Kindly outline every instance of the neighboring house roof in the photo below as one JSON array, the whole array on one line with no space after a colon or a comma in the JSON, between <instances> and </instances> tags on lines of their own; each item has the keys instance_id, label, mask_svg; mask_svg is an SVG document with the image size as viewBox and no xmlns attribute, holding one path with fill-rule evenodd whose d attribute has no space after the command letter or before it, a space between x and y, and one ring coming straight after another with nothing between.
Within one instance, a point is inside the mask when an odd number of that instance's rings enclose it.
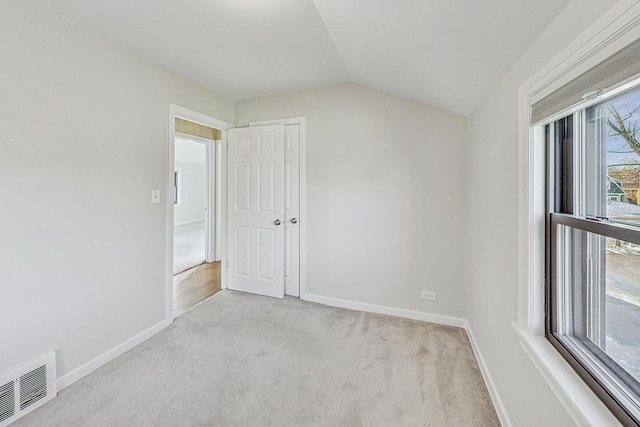
<instances>
[{"instance_id":1,"label":"neighboring house roof","mask_svg":"<svg viewBox=\"0 0 640 427\"><path fill-rule=\"evenodd\" d=\"M608 175L614 179L618 180L623 188L627 188L636 189L640 186L640 164L636 165L628 165L621 169L608 170Z\"/></svg>"},{"instance_id":2,"label":"neighboring house roof","mask_svg":"<svg viewBox=\"0 0 640 427\"><path fill-rule=\"evenodd\" d=\"M607 201L607 216L612 217L626 215L640 215L640 206L635 204L623 202L615 201Z\"/></svg>"},{"instance_id":3,"label":"neighboring house roof","mask_svg":"<svg viewBox=\"0 0 640 427\"><path fill-rule=\"evenodd\" d=\"M621 185L621 181L611 177L611 176L607 175L607 194L625 194L624 190L623 190Z\"/></svg>"}]
</instances>

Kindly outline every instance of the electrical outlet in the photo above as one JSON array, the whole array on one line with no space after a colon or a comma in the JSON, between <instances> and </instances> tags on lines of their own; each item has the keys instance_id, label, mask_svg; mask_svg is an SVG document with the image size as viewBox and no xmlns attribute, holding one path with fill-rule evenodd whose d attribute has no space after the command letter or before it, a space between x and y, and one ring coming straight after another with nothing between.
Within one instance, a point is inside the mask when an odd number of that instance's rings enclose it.
<instances>
[{"instance_id":1,"label":"electrical outlet","mask_svg":"<svg viewBox=\"0 0 640 427\"><path fill-rule=\"evenodd\" d=\"M435 301L436 299L436 293L434 292L428 291L424 291L424 289L421 293L421 298L426 300Z\"/></svg>"}]
</instances>

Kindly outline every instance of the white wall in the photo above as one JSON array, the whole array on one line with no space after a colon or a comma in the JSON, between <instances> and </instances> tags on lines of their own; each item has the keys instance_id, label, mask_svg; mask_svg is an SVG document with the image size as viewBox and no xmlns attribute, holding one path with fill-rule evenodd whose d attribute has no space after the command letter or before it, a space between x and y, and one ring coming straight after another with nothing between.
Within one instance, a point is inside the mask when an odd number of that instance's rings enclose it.
<instances>
[{"instance_id":1,"label":"white wall","mask_svg":"<svg viewBox=\"0 0 640 427\"><path fill-rule=\"evenodd\" d=\"M206 184L207 174L206 165L190 163L175 163L176 168L181 170L182 187L180 204L174 205L174 224L178 225L192 222L205 220L205 211L207 204L207 188Z\"/></svg>"},{"instance_id":2,"label":"white wall","mask_svg":"<svg viewBox=\"0 0 640 427\"><path fill-rule=\"evenodd\" d=\"M174 224L176 225L205 220L207 201L207 171L206 160L207 154L206 145L202 143L179 140L175 140L175 168L180 169L181 179L180 187L181 194L180 203L174 206Z\"/></svg>"},{"instance_id":3,"label":"white wall","mask_svg":"<svg viewBox=\"0 0 640 427\"><path fill-rule=\"evenodd\" d=\"M306 228L306 293L321 296L464 318L464 239L465 179L463 166L465 158L465 120L460 116L354 84L347 84L240 102L236 103L236 122L240 127L250 121L306 116L306 180L307 202L305 220ZM438 301L432 302L419 299L421 289L437 291Z\"/></svg>"},{"instance_id":4,"label":"white wall","mask_svg":"<svg viewBox=\"0 0 640 427\"><path fill-rule=\"evenodd\" d=\"M163 70L94 34L26 1L4 0L0 2L0 225L0 323L3 327L0 374L53 349L58 350L59 377L164 319L165 205L150 205L150 190L166 188L168 104L172 102L233 123L234 103ZM452 114L357 85L344 85L240 102L236 106L237 123L294 116L307 117L307 267L307 292L324 296L459 317L468 317L513 425L571 426L572 422L519 346L509 323L517 317L517 223L518 219L517 88L615 2L611 0L574 0L556 21L468 120L468 148L465 154L465 119ZM421 288L438 292L438 302L419 300Z\"/></svg>"},{"instance_id":5,"label":"white wall","mask_svg":"<svg viewBox=\"0 0 640 427\"><path fill-rule=\"evenodd\" d=\"M233 103L160 68L94 34L25 0L4 0L0 2L0 268L0 322L3 337L0 352L0 374L14 368L52 349L58 350L58 376L64 376L99 355L163 320L165 313L165 238L169 102L174 103L230 122L234 121ZM155 189L162 190L162 204L150 204L150 192Z\"/></svg>"},{"instance_id":6,"label":"white wall","mask_svg":"<svg viewBox=\"0 0 640 427\"><path fill-rule=\"evenodd\" d=\"M568 426L574 424L523 351L510 324L517 319L518 257L518 88L614 4L615 0L574 0L570 4L470 117L467 165L468 176L467 187L468 200L467 227L468 231L467 316L513 425L518 426Z\"/></svg>"}]
</instances>

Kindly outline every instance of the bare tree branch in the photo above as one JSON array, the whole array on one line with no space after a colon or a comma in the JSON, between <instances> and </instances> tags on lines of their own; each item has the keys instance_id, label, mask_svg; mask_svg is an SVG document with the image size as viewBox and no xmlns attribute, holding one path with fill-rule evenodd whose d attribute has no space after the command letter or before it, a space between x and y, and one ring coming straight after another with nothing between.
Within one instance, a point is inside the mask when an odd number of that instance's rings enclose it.
<instances>
[{"instance_id":1,"label":"bare tree branch","mask_svg":"<svg viewBox=\"0 0 640 427\"><path fill-rule=\"evenodd\" d=\"M635 108L630 112L622 116L618 110L613 104L609 108L609 117L607 118L607 122L611 130L617 135L622 137L633 151L640 156L640 143L638 140L638 126L640 119L636 119L635 121L630 120L636 112L640 111L640 105Z\"/></svg>"}]
</instances>

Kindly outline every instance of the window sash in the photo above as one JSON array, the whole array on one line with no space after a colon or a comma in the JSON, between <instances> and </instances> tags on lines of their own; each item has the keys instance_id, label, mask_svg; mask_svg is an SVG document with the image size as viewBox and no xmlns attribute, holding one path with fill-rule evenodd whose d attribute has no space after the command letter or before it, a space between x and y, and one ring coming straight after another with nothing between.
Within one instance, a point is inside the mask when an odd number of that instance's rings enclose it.
<instances>
[{"instance_id":1,"label":"window sash","mask_svg":"<svg viewBox=\"0 0 640 427\"><path fill-rule=\"evenodd\" d=\"M546 336L551 343L614 414L625 424L633 425L640 424L640 407L636 397L640 395L640 388L637 382L604 351L584 336L582 323L577 323L576 316L583 320L584 301L580 301L572 307L571 313L573 333L564 333L560 330L561 316L567 313L558 313L558 300L562 298L558 281L563 268L571 268L557 263L562 250L558 246L559 240L559 227L564 226L570 229L584 231L599 236L621 240L640 245L640 228L617 223L612 223L603 219L584 217L563 213L549 213L549 221L547 258L546 323ZM570 298L582 298L571 293Z\"/></svg>"},{"instance_id":2,"label":"window sash","mask_svg":"<svg viewBox=\"0 0 640 427\"><path fill-rule=\"evenodd\" d=\"M621 240L623 240L640 245L640 229L629 225L613 222L598 218L582 217L561 213L551 213L552 232L556 225L565 225L569 227Z\"/></svg>"}]
</instances>

